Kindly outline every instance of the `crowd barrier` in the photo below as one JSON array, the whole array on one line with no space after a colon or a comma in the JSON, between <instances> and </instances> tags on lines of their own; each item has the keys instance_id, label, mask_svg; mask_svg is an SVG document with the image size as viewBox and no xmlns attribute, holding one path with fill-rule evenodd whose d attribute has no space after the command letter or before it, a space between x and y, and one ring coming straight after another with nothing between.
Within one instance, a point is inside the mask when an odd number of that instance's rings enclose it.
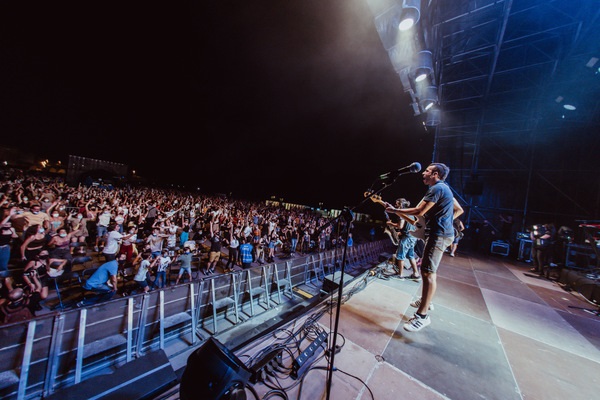
<instances>
[{"instance_id":1,"label":"crowd barrier","mask_svg":"<svg viewBox=\"0 0 600 400\"><path fill-rule=\"evenodd\" d=\"M120 298L85 308L53 312L27 321L0 326L0 399L24 399L48 397L59 389L70 387L105 371L119 367L158 349L163 350L172 339L183 341L187 347L198 345L210 336L240 324L293 298L295 287L305 285L321 286L325 276L341 268L342 250L338 249L302 257L292 258L231 273L216 275L143 294ZM386 240L366 243L348 248L347 265L374 263L390 243Z\"/></svg>"}]
</instances>

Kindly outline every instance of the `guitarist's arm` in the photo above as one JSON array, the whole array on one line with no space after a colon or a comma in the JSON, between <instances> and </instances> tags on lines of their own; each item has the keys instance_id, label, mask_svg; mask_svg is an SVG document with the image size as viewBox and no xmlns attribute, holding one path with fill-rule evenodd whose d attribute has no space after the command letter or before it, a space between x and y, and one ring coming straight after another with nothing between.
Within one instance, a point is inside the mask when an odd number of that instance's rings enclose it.
<instances>
[{"instance_id":1,"label":"guitarist's arm","mask_svg":"<svg viewBox=\"0 0 600 400\"><path fill-rule=\"evenodd\" d=\"M435 203L423 200L421 200L415 207L407 208L402 208L398 209L390 205L386 210L387 211L395 214L406 220L408 216L424 216L426 212L432 208ZM407 219L412 220L411 217Z\"/></svg>"},{"instance_id":2,"label":"guitarist's arm","mask_svg":"<svg viewBox=\"0 0 600 400\"><path fill-rule=\"evenodd\" d=\"M458 218L458 217L464 213L464 210L455 198L453 200L453 220Z\"/></svg>"},{"instance_id":3,"label":"guitarist's arm","mask_svg":"<svg viewBox=\"0 0 600 400\"><path fill-rule=\"evenodd\" d=\"M399 209L389 206L386 211L395 213L397 215L403 218L403 215L408 216L424 216L432 207L436 203L424 200L421 200L416 207ZM458 217L464 213L463 209L455 198L453 200L453 217L454 219Z\"/></svg>"}]
</instances>

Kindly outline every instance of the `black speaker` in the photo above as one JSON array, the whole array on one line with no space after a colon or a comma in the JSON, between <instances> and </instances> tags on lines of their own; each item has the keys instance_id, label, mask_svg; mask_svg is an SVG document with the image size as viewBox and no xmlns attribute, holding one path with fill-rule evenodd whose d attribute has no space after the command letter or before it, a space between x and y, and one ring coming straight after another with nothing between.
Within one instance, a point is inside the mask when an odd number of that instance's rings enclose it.
<instances>
[{"instance_id":1,"label":"black speaker","mask_svg":"<svg viewBox=\"0 0 600 400\"><path fill-rule=\"evenodd\" d=\"M251 374L248 368L231 352L217 340L211 337L198 349L193 352L188 358L186 367L182 376L180 386L180 399L185 400L194 400L198 399L209 400L246 400L246 393L244 388Z\"/></svg>"},{"instance_id":2,"label":"black speaker","mask_svg":"<svg viewBox=\"0 0 600 400\"><path fill-rule=\"evenodd\" d=\"M322 291L329 293L339 288L341 280L341 272L335 272L334 274L326 275L324 279L322 287ZM355 278L354 277L345 272L343 284L344 286Z\"/></svg>"}]
</instances>

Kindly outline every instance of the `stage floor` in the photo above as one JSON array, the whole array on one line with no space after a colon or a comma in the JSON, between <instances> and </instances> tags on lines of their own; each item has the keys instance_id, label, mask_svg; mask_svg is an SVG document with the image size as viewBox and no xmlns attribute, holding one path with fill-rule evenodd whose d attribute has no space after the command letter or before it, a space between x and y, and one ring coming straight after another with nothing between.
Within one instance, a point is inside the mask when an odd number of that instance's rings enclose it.
<instances>
[{"instance_id":1,"label":"stage floor","mask_svg":"<svg viewBox=\"0 0 600 400\"><path fill-rule=\"evenodd\" d=\"M530 265L499 256L460 255L454 258L444 256L438 275L438 287L431 316L432 324L418 332L407 332L401 327L415 311L409 304L420 292L420 283L408 280L368 278L340 308L337 343L342 348L335 356L331 387L325 369L314 368L307 373L301 381L275 373L278 378L267 378L267 384L257 383L252 386L260 398L279 398L277 387L284 387L288 398L324 399L329 385L331 399L339 400L358 399L396 400L400 398L473 400L488 399L555 399L586 400L597 399L600 385L600 317L585 310L595 309L579 295L565 290L556 282L532 276L529 271ZM270 333L260 340L236 351L242 362L277 340ZM336 313L335 308L318 319L319 326L332 334ZM313 316L308 313L290 323L289 331L300 325ZM316 366L326 367L326 360L323 356ZM221 341L234 339L232 331ZM178 398L176 390L171 392L170 400ZM358 285L355 279L346 289ZM249 391L247 399L254 398Z\"/></svg>"},{"instance_id":2,"label":"stage floor","mask_svg":"<svg viewBox=\"0 0 600 400\"><path fill-rule=\"evenodd\" d=\"M529 264L516 262L503 257L458 256L454 258L445 255L438 274L438 288L434 301L435 309L429 312L433 323L419 332L407 332L401 326L416 310L408 305L420 292L420 282L371 278L363 289L355 293L341 306L337 344L343 346L334 359L335 368L329 393L331 399L362 399L395 400L400 398L473 400L486 399L597 399L600 385L600 317L584 311L593 307L578 295L566 291L555 282L529 275ZM301 399L325 398L328 381L325 370L315 369L307 374L302 382ZM335 313L325 313L318 322L329 331L335 320ZM254 388L261 397L273 388L257 383ZM286 391L290 398L296 398L299 389L299 385ZM288 378L276 383L285 388L294 382ZM326 366L323 358L317 365Z\"/></svg>"}]
</instances>

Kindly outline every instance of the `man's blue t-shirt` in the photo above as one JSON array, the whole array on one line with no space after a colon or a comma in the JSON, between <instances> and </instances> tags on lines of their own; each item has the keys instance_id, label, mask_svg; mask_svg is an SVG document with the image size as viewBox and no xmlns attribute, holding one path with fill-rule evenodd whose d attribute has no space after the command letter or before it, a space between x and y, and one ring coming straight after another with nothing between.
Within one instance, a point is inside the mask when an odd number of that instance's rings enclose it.
<instances>
[{"instance_id":1,"label":"man's blue t-shirt","mask_svg":"<svg viewBox=\"0 0 600 400\"><path fill-rule=\"evenodd\" d=\"M118 260L112 260L101 265L98 269L87 281L87 285L91 287L99 287L106 284L111 276L116 276L118 271Z\"/></svg>"},{"instance_id":2,"label":"man's blue t-shirt","mask_svg":"<svg viewBox=\"0 0 600 400\"><path fill-rule=\"evenodd\" d=\"M454 237L453 226L454 198L450 188L444 181L440 181L430 187L422 200L435 203L431 209L427 212L425 216L427 220L427 228L430 236L441 237Z\"/></svg>"}]
</instances>

